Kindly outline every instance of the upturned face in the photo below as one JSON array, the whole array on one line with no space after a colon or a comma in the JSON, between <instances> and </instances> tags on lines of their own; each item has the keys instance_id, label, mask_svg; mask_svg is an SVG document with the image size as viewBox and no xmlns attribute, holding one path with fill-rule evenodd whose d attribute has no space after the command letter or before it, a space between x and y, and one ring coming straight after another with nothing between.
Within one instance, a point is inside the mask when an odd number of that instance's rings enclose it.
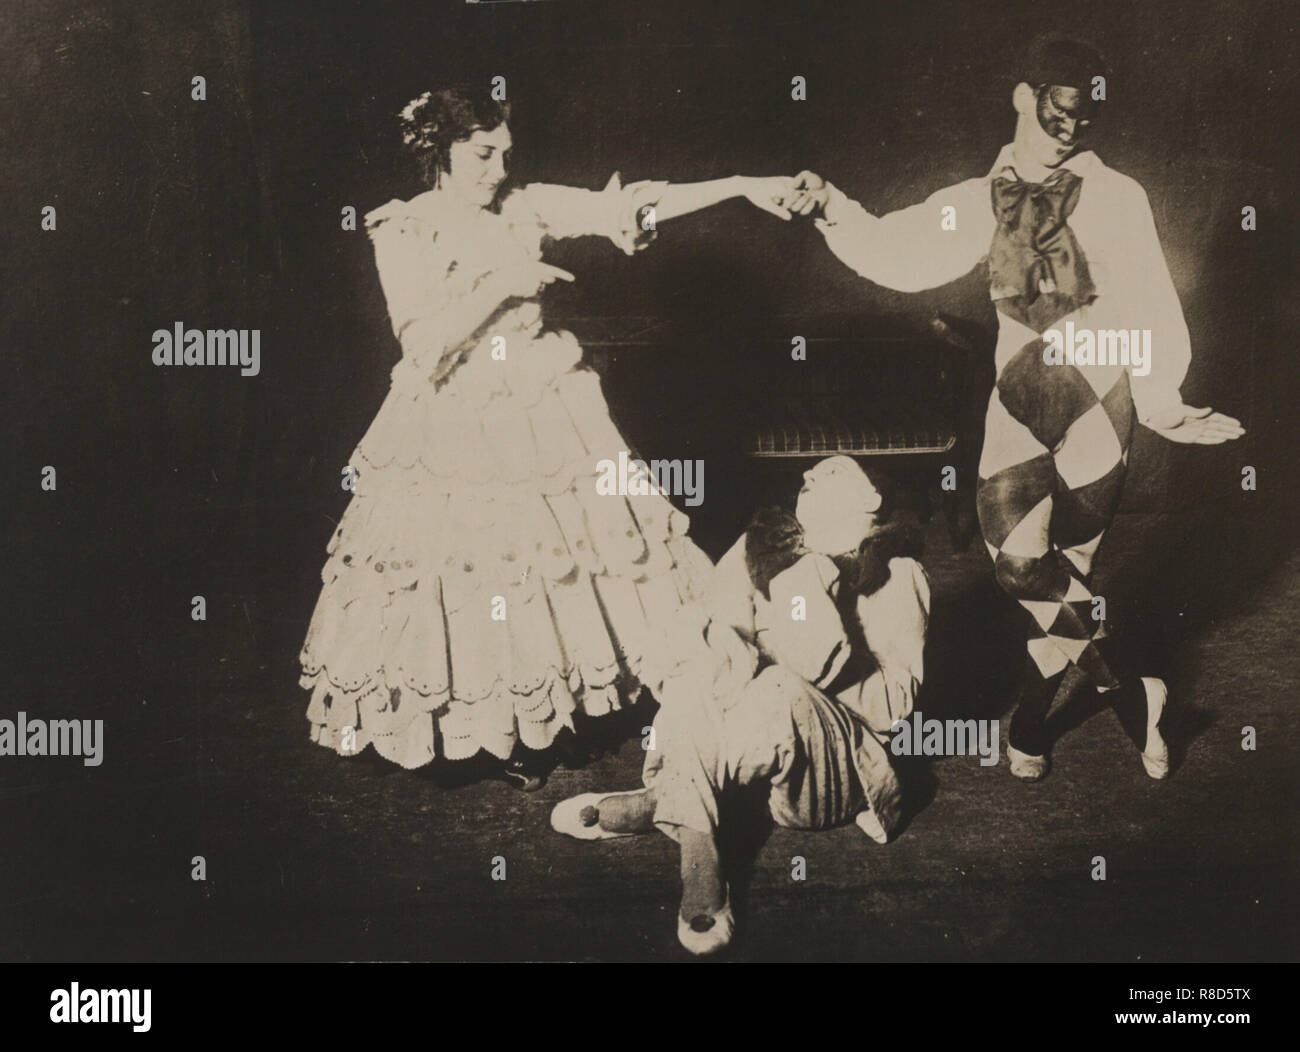
<instances>
[{"instance_id":1,"label":"upturned face","mask_svg":"<svg viewBox=\"0 0 1300 1052\"><path fill-rule=\"evenodd\" d=\"M452 143L448 152L449 168L442 176L442 185L470 204L485 208L491 205L506 176L512 143L509 127L504 123L491 130L476 129L468 139Z\"/></svg>"},{"instance_id":2,"label":"upturned face","mask_svg":"<svg viewBox=\"0 0 1300 1052\"><path fill-rule=\"evenodd\" d=\"M813 551L833 555L854 550L870 532L883 499L857 462L847 456L835 456L819 462L804 474L804 484L799 493L795 514L804 531L804 544Z\"/></svg>"}]
</instances>

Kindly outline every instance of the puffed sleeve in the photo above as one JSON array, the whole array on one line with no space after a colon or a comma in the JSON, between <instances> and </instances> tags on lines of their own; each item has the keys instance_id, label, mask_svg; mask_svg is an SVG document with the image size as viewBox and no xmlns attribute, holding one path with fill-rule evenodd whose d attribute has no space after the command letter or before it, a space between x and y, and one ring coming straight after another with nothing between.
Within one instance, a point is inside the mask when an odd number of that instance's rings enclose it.
<instances>
[{"instance_id":1,"label":"puffed sleeve","mask_svg":"<svg viewBox=\"0 0 1300 1052\"><path fill-rule=\"evenodd\" d=\"M506 203L535 217L545 235L558 239L594 235L607 237L629 256L646 246L655 238L652 210L669 184L664 181L641 181L622 186L616 172L603 190L599 192L554 184L532 183L515 192Z\"/></svg>"},{"instance_id":2,"label":"puffed sleeve","mask_svg":"<svg viewBox=\"0 0 1300 1052\"><path fill-rule=\"evenodd\" d=\"M449 244L438 236L427 218L409 214L404 209L405 202L395 200L365 215L365 225L374 249L376 266L388 308L393 331L401 344L403 359L399 369L420 370L435 378L455 365L457 348L448 344L447 334L457 328L455 313L478 281L459 269Z\"/></svg>"}]
</instances>

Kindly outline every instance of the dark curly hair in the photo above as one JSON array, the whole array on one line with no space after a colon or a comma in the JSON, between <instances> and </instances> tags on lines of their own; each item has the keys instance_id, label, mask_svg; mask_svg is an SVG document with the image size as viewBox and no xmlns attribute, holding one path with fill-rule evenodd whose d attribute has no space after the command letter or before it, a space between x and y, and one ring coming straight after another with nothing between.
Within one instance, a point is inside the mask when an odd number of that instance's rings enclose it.
<instances>
[{"instance_id":1,"label":"dark curly hair","mask_svg":"<svg viewBox=\"0 0 1300 1052\"><path fill-rule=\"evenodd\" d=\"M417 164L424 184L431 188L437 185L439 174L449 169L449 149L453 143L466 140L478 129L490 131L509 120L510 103L492 98L488 87L465 84L455 84L425 93L409 103L399 116L403 142Z\"/></svg>"}]
</instances>

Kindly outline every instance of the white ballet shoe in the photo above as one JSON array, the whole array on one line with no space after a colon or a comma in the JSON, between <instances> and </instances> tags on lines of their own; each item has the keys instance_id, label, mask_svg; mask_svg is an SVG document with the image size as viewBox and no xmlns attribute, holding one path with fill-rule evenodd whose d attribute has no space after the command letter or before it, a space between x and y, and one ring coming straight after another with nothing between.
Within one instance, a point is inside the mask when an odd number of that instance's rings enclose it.
<instances>
[{"instance_id":1,"label":"white ballet shoe","mask_svg":"<svg viewBox=\"0 0 1300 1052\"><path fill-rule=\"evenodd\" d=\"M587 826L582 822L581 813L587 806L598 812L600 801L610 797L632 795L643 790L632 790L623 792L603 793L585 793L562 801L553 808L550 818L552 828L556 831L579 840L596 840L629 837L637 834L603 829L598 821Z\"/></svg>"},{"instance_id":2,"label":"white ballet shoe","mask_svg":"<svg viewBox=\"0 0 1300 1052\"><path fill-rule=\"evenodd\" d=\"M735 921L730 902L730 884L724 884L724 905L715 913L698 913L688 920L678 913L677 933L680 944L693 955L702 956L714 953L726 947L732 940L735 929Z\"/></svg>"},{"instance_id":3,"label":"white ballet shoe","mask_svg":"<svg viewBox=\"0 0 1300 1052\"><path fill-rule=\"evenodd\" d=\"M869 837L877 843L883 845L888 843L889 835L869 806L856 815L855 820L856 825Z\"/></svg>"},{"instance_id":4,"label":"white ballet shoe","mask_svg":"<svg viewBox=\"0 0 1300 1052\"><path fill-rule=\"evenodd\" d=\"M1146 697L1148 715L1145 748L1141 755L1144 768L1151 778L1161 780L1168 776L1170 769L1168 746L1159 729L1159 724L1164 715L1168 696L1166 684L1161 679L1150 677L1143 677L1141 681Z\"/></svg>"},{"instance_id":5,"label":"white ballet shoe","mask_svg":"<svg viewBox=\"0 0 1300 1052\"><path fill-rule=\"evenodd\" d=\"M1036 756L1021 752L1008 744L1007 753L1011 772L1015 777L1027 781L1037 781L1045 777L1050 768L1050 762L1047 755Z\"/></svg>"}]
</instances>

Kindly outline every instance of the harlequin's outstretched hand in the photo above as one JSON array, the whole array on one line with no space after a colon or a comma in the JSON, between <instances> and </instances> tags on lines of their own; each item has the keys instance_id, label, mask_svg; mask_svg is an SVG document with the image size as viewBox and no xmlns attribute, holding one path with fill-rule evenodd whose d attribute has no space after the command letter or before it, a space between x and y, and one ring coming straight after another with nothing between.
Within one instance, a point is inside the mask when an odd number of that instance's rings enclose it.
<instances>
[{"instance_id":1,"label":"harlequin's outstretched hand","mask_svg":"<svg viewBox=\"0 0 1300 1052\"><path fill-rule=\"evenodd\" d=\"M1187 444L1219 444L1240 437L1246 433L1238 421L1221 413L1213 412L1211 408L1195 408L1181 404L1155 414L1145 422L1149 428L1170 441Z\"/></svg>"},{"instance_id":2,"label":"harlequin's outstretched hand","mask_svg":"<svg viewBox=\"0 0 1300 1052\"><path fill-rule=\"evenodd\" d=\"M794 180L794 195L787 204L792 213L805 216L818 211L824 213L829 197L825 182L820 176L810 171L806 170L799 173Z\"/></svg>"}]
</instances>

